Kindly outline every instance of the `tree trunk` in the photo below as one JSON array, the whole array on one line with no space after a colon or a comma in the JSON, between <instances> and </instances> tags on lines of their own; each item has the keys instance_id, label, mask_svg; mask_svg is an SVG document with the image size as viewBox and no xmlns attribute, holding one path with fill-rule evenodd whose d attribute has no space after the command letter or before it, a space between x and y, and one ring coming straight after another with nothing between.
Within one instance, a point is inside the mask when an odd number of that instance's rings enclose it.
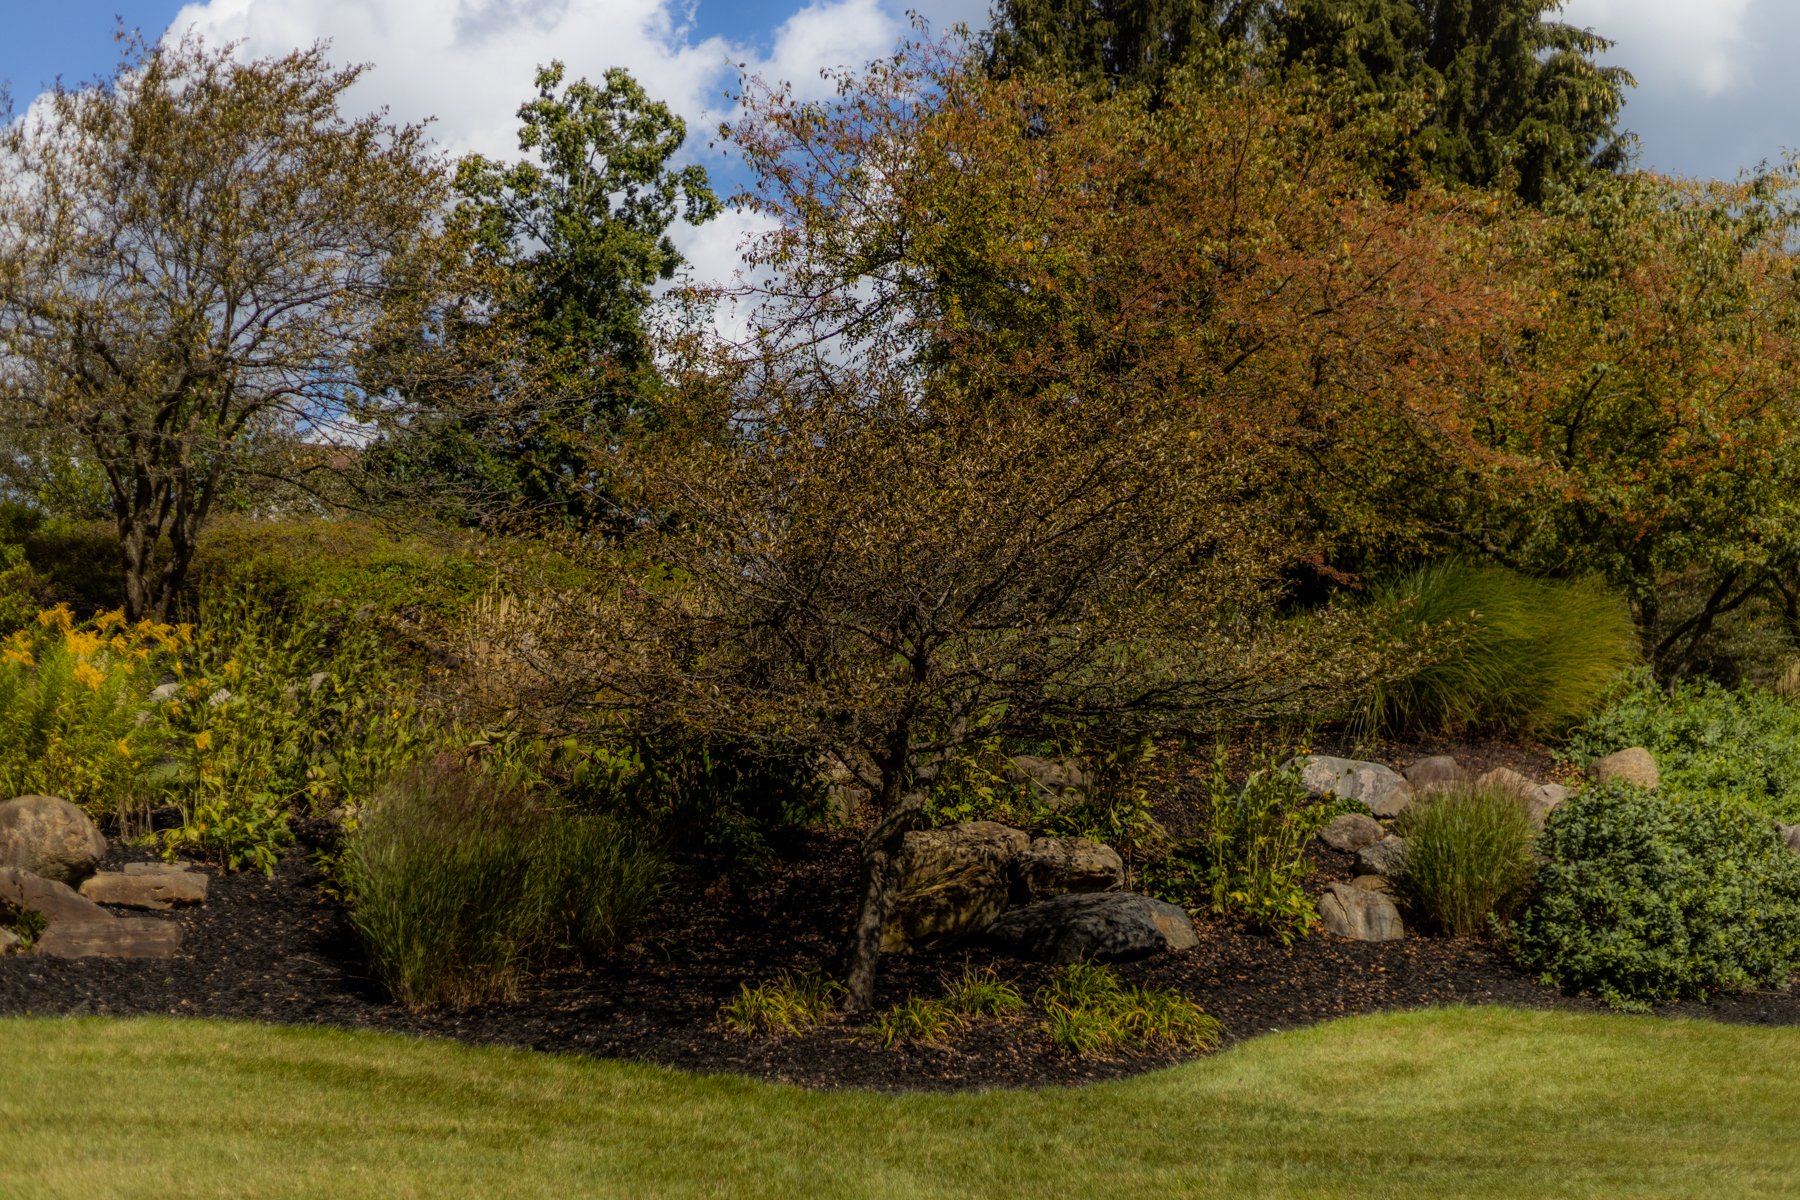
<instances>
[{"instance_id":1,"label":"tree trunk","mask_svg":"<svg viewBox=\"0 0 1800 1200\"><path fill-rule=\"evenodd\" d=\"M875 982L882 936L892 905L895 866L903 838L914 817L924 808L928 791L918 788L903 794L864 842L862 897L847 956L845 981L846 995L844 1008L849 1012L867 1012L873 1007Z\"/></svg>"}]
</instances>

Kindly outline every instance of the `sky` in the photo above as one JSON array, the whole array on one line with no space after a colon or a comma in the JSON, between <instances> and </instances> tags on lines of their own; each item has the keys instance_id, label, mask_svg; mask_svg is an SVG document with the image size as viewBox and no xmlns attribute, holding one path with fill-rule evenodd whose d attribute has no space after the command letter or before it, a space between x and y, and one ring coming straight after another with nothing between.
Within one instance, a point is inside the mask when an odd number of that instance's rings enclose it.
<instances>
[{"instance_id":1,"label":"sky","mask_svg":"<svg viewBox=\"0 0 1800 1200\"><path fill-rule=\"evenodd\" d=\"M529 94L536 65L561 58L574 78L623 64L657 97L689 119L689 154L729 184L736 173L705 142L730 107L726 95L736 82L740 64L770 80L789 80L801 93L825 91L820 68L858 66L887 51L909 30L907 9L917 9L938 31L957 21L985 24L986 0L244 0L0 0L0 74L19 109L56 77L75 83L106 72L118 60L113 34L120 22L154 37L192 27L210 41L240 40L249 54L271 54L328 38L336 59L374 64L351 98L408 122L434 117L434 134L447 151L516 155L514 111ZM1668 173L1728 178L1800 145L1800 74L1788 62L1800 37L1800 0L1568 0L1562 18L1614 40L1608 59L1637 77L1622 123L1639 137L1641 166ZM729 215L679 239L702 277L727 275L739 241L753 226L740 214Z\"/></svg>"}]
</instances>

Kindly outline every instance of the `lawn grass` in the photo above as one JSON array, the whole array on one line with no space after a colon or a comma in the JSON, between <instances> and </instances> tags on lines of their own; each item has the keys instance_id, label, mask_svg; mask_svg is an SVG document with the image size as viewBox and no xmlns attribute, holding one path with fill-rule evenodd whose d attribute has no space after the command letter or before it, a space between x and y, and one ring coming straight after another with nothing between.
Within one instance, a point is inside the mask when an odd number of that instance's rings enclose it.
<instances>
[{"instance_id":1,"label":"lawn grass","mask_svg":"<svg viewBox=\"0 0 1800 1200\"><path fill-rule=\"evenodd\" d=\"M1204 1196L1237 1197L1756 1197L1800 1194L1800 1030L1488 1008L1363 1017L1252 1041L1207 1060L1121 1082L1080 1089L911 1096L813 1092L723 1077L370 1034L188 1020L0 1019L0 1197L677 1197Z\"/></svg>"}]
</instances>

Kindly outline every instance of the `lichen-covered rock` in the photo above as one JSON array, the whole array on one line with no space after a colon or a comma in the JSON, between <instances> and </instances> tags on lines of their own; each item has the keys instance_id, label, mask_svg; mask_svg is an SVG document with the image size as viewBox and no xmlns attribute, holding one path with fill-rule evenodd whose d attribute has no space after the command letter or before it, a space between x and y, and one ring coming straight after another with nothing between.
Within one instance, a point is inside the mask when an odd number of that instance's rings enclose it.
<instances>
[{"instance_id":1,"label":"lichen-covered rock","mask_svg":"<svg viewBox=\"0 0 1800 1200\"><path fill-rule=\"evenodd\" d=\"M1010 896L1013 862L1032 840L1025 832L984 820L905 834L895 866L894 899L881 950L891 952L945 942L981 931L1006 909Z\"/></svg>"},{"instance_id":2,"label":"lichen-covered rock","mask_svg":"<svg viewBox=\"0 0 1800 1200\"><path fill-rule=\"evenodd\" d=\"M1383 892L1341 883L1330 883L1319 898L1318 905L1323 927L1331 933L1357 941L1376 942L1399 940L1404 937L1404 926L1397 908L1390 898Z\"/></svg>"},{"instance_id":3,"label":"lichen-covered rock","mask_svg":"<svg viewBox=\"0 0 1800 1200\"><path fill-rule=\"evenodd\" d=\"M27 795L0 804L0 867L13 867L45 879L74 885L95 870L106 851L106 840L95 825L79 808L55 796Z\"/></svg>"},{"instance_id":4,"label":"lichen-covered rock","mask_svg":"<svg viewBox=\"0 0 1800 1200\"><path fill-rule=\"evenodd\" d=\"M1178 907L1153 898L1129 893L1109 892L1063 895L1009 911L988 927L983 940L1020 957L1058 964L1092 959L1109 960L1133 959L1172 950L1186 949L1198 944L1198 936L1188 915Z\"/></svg>"},{"instance_id":5,"label":"lichen-covered rock","mask_svg":"<svg viewBox=\"0 0 1800 1200\"><path fill-rule=\"evenodd\" d=\"M1388 767L1378 763L1312 754L1295 760L1290 764L1298 767L1302 784L1314 794L1361 802L1377 817L1395 817L1404 810L1414 794L1413 786L1403 777Z\"/></svg>"},{"instance_id":6,"label":"lichen-covered rock","mask_svg":"<svg viewBox=\"0 0 1800 1200\"><path fill-rule=\"evenodd\" d=\"M1648 789L1659 788L1660 774L1653 755L1644 747L1631 747L1595 760L1588 767L1589 778L1600 784L1617 781Z\"/></svg>"},{"instance_id":7,"label":"lichen-covered rock","mask_svg":"<svg viewBox=\"0 0 1800 1200\"><path fill-rule=\"evenodd\" d=\"M1469 774L1452 756L1436 755L1417 760L1403 769L1401 774L1419 794L1465 785L1471 780Z\"/></svg>"},{"instance_id":8,"label":"lichen-covered rock","mask_svg":"<svg viewBox=\"0 0 1800 1200\"><path fill-rule=\"evenodd\" d=\"M1358 852L1356 863L1359 873L1384 876L1391 876L1399 872L1404 862L1405 850L1405 840L1399 836L1390 835Z\"/></svg>"},{"instance_id":9,"label":"lichen-covered rock","mask_svg":"<svg viewBox=\"0 0 1800 1200\"><path fill-rule=\"evenodd\" d=\"M1015 893L1029 902L1066 894L1115 891L1124 886L1125 874L1122 859L1113 848L1086 838L1035 837L1014 862Z\"/></svg>"},{"instance_id":10,"label":"lichen-covered rock","mask_svg":"<svg viewBox=\"0 0 1800 1200\"><path fill-rule=\"evenodd\" d=\"M1049 759L1030 755L1020 755L1010 758L1006 774L1008 781L1016 785L1029 785L1037 799L1053 809L1075 807L1086 800L1090 783L1086 770L1080 760L1072 758Z\"/></svg>"},{"instance_id":11,"label":"lichen-covered rock","mask_svg":"<svg viewBox=\"0 0 1800 1200\"><path fill-rule=\"evenodd\" d=\"M1334 849L1348 853L1354 853L1380 841L1387 835L1385 829L1373 818L1358 812L1339 815L1319 831L1319 838Z\"/></svg>"}]
</instances>

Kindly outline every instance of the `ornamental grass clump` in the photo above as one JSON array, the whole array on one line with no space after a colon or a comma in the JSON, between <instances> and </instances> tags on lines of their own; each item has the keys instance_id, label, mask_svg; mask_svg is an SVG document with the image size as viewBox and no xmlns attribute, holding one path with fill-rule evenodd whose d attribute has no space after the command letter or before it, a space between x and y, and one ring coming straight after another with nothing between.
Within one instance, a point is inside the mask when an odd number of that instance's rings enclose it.
<instances>
[{"instance_id":1,"label":"ornamental grass clump","mask_svg":"<svg viewBox=\"0 0 1800 1200\"><path fill-rule=\"evenodd\" d=\"M1510 932L1511 949L1522 966L1570 993L1593 993L1617 1008L1644 1008L1654 1001L1704 997L1713 991L1785 987L1800 964L1800 858L1785 846L1768 818L1740 800L1714 795L1645 790L1615 782L1591 787L1554 809L1539 844L1542 857L1531 900Z\"/></svg>"},{"instance_id":2,"label":"ornamental grass clump","mask_svg":"<svg viewBox=\"0 0 1800 1200\"><path fill-rule=\"evenodd\" d=\"M1398 642L1414 644L1442 638L1442 649L1427 656L1425 667L1380 685L1370 691L1360 719L1370 733L1459 733L1474 728L1537 736L1563 729L1597 709L1621 673L1637 660L1638 637L1627 603L1596 579L1542 580L1497 567L1478 567L1452 561L1428 564L1376 590L1372 603L1391 610L1390 632Z\"/></svg>"},{"instance_id":3,"label":"ornamental grass clump","mask_svg":"<svg viewBox=\"0 0 1800 1200\"><path fill-rule=\"evenodd\" d=\"M404 773L378 792L359 818L340 863L341 882L375 973L395 999L413 1009L441 1003L457 1007L513 998L533 972L556 962L591 957L625 938L657 898L663 885L664 865L657 855L636 843L610 818L549 811L513 782L436 763Z\"/></svg>"},{"instance_id":4,"label":"ornamental grass clump","mask_svg":"<svg viewBox=\"0 0 1800 1200\"><path fill-rule=\"evenodd\" d=\"M1491 917L1507 917L1524 896L1532 878L1534 829L1522 799L1505 791L1469 786L1438 793L1415 803L1401 816L1397 829L1406 839L1405 861L1395 881L1411 909L1424 922L1454 936L1470 936L1488 928Z\"/></svg>"},{"instance_id":5,"label":"ornamental grass clump","mask_svg":"<svg viewBox=\"0 0 1800 1200\"><path fill-rule=\"evenodd\" d=\"M1172 991L1124 986L1110 969L1099 964L1077 963L1065 967L1050 986L1040 991L1036 1001L1045 1012L1047 1032L1055 1049L1079 1055L1103 1055L1157 1048L1199 1051L1215 1049L1222 1038L1222 1025L1194 1003Z\"/></svg>"},{"instance_id":6,"label":"ornamental grass clump","mask_svg":"<svg viewBox=\"0 0 1800 1200\"><path fill-rule=\"evenodd\" d=\"M820 974L783 972L778 978L755 985L741 984L738 997L720 1008L720 1018L727 1029L752 1037L775 1037L806 1032L820 1027L836 1017L838 1000L843 994L843 986Z\"/></svg>"}]
</instances>

